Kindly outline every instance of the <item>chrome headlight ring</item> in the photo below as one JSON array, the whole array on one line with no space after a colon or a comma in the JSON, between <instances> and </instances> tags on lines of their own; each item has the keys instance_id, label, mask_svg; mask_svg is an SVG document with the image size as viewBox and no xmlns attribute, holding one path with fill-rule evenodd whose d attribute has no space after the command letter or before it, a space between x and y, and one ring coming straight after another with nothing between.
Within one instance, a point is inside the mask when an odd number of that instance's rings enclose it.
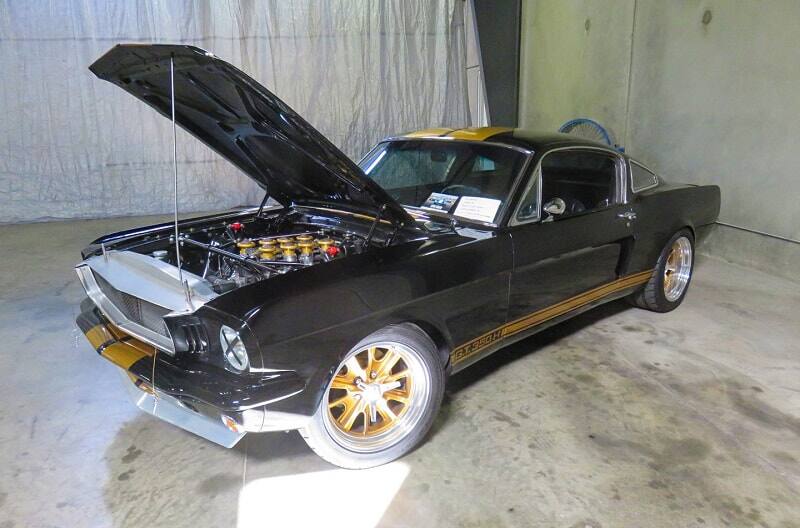
<instances>
[{"instance_id":1,"label":"chrome headlight ring","mask_svg":"<svg viewBox=\"0 0 800 528\"><path fill-rule=\"evenodd\" d=\"M247 370L249 366L249 360L247 351L244 343L238 332L229 326L223 324L220 328L219 336L220 344L226 364L236 372L241 372Z\"/></svg>"}]
</instances>

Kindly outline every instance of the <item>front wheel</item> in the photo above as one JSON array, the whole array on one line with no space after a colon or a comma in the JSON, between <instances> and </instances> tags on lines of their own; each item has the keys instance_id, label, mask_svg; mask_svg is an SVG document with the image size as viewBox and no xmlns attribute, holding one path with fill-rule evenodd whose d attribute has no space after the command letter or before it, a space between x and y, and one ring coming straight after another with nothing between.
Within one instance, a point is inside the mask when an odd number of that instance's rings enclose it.
<instances>
[{"instance_id":1,"label":"front wheel","mask_svg":"<svg viewBox=\"0 0 800 528\"><path fill-rule=\"evenodd\" d=\"M378 332L361 341L344 357L328 385L315 414L307 426L299 431L311 448L320 456L334 465L350 469L369 468L390 462L404 455L416 446L429 430L441 405L444 389L444 371L436 353L436 347L429 337L413 327L392 326Z\"/></svg>"},{"instance_id":2,"label":"front wheel","mask_svg":"<svg viewBox=\"0 0 800 528\"><path fill-rule=\"evenodd\" d=\"M682 229L672 236L662 251L655 269L650 279L643 288L629 297L631 303L642 308L658 312L668 312L678 307L683 300L691 280L694 263L694 238L688 229Z\"/></svg>"}]
</instances>

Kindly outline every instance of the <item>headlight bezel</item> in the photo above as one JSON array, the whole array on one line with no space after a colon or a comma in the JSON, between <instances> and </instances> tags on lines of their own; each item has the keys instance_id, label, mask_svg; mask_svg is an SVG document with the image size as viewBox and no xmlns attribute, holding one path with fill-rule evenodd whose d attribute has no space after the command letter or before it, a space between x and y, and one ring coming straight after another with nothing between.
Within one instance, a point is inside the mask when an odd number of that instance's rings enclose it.
<instances>
[{"instance_id":1,"label":"headlight bezel","mask_svg":"<svg viewBox=\"0 0 800 528\"><path fill-rule=\"evenodd\" d=\"M235 375L245 375L261 367L262 362L260 348L258 341L245 321L208 306L202 306L192 314L174 314L164 318L175 345L176 352L175 359L178 363L187 362L187 367L194 361L213 366ZM239 370L226 359L224 346L220 339L220 333L223 326L233 329L239 336L247 356L247 367L243 370ZM202 350L189 350L185 326L190 324L195 325L202 328L203 343L208 345Z\"/></svg>"},{"instance_id":2,"label":"headlight bezel","mask_svg":"<svg viewBox=\"0 0 800 528\"><path fill-rule=\"evenodd\" d=\"M246 346L242 337L238 331L228 325L222 324L218 334L219 344L225 364L226 369L239 373L249 370L250 365L248 352Z\"/></svg>"}]
</instances>

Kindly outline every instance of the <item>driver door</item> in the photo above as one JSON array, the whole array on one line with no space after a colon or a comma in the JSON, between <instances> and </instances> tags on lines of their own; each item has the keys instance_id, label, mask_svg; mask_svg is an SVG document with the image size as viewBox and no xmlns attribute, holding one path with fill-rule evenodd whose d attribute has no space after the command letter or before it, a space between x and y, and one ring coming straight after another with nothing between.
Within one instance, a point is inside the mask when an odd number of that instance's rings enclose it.
<instances>
[{"instance_id":1,"label":"driver door","mask_svg":"<svg viewBox=\"0 0 800 528\"><path fill-rule=\"evenodd\" d=\"M551 151L544 154L510 222L510 229L514 251L514 261L509 308L509 321L521 320L522 330L578 308L598 296L592 290L616 280L633 242L635 219L629 217L630 207L624 203L624 186L625 168L622 158L615 153L601 149L569 148ZM558 199L564 202L564 211L560 214L549 214L542 209Z\"/></svg>"}]
</instances>

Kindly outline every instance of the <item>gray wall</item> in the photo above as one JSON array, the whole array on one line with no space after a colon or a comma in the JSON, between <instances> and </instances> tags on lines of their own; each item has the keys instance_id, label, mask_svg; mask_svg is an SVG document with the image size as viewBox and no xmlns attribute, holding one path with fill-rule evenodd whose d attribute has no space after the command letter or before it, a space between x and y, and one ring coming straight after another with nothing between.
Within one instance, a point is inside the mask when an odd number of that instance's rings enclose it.
<instances>
[{"instance_id":1,"label":"gray wall","mask_svg":"<svg viewBox=\"0 0 800 528\"><path fill-rule=\"evenodd\" d=\"M797 44L800 3L795 0L680 1L642 0L525 0L523 7L520 110L521 126L555 130L562 122L577 116L593 117L609 127L627 152L655 168L667 179L697 183L716 183L723 189L720 221L800 240L800 150L797 146L800 131L800 57ZM720 226L703 251L734 261L800 280L800 245Z\"/></svg>"}]
</instances>

